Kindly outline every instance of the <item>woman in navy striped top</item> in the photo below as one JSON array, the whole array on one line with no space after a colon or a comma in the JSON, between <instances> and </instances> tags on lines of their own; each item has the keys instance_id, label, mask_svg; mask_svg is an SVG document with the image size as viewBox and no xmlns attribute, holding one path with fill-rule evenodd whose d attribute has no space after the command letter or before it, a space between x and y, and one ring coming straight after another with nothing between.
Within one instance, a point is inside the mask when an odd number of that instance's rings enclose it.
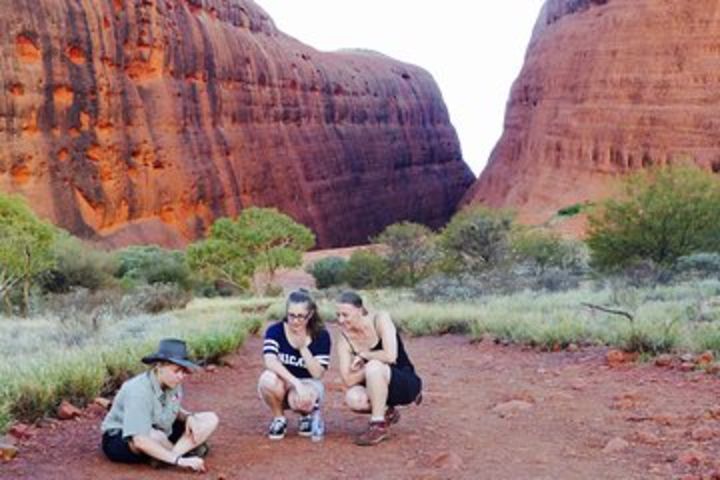
<instances>
[{"instance_id":1,"label":"woman in navy striped top","mask_svg":"<svg viewBox=\"0 0 720 480\"><path fill-rule=\"evenodd\" d=\"M273 418L268 430L268 437L274 440L284 438L287 428L287 420L283 412L288 409L299 413L298 434L304 436L311 436L314 421L318 423L324 392L322 378L329 365L331 343L330 336L319 317L316 304L306 290L297 290L290 294L287 301L285 318L269 327L265 334L263 356L265 369L259 378L258 387L259 395L271 410Z\"/></svg>"}]
</instances>

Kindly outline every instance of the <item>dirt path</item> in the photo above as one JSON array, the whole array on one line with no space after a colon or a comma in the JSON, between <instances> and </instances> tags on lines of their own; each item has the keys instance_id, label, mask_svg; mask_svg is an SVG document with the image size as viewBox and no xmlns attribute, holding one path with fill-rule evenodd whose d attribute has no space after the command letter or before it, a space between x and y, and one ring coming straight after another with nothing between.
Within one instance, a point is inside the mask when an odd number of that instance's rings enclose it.
<instances>
[{"instance_id":1,"label":"dirt path","mask_svg":"<svg viewBox=\"0 0 720 480\"><path fill-rule=\"evenodd\" d=\"M336 371L329 372L329 404L326 413L328 436L318 445L294 435L295 418L291 418L292 430L283 441L271 442L264 437L269 415L256 396L256 378L261 369L260 339L253 337L231 361L235 366L193 376L187 388L189 406L215 409L221 417L221 426L214 439L208 462L211 471L204 476L181 472L171 468L155 470L147 466L119 466L106 461L97 447L99 418L89 415L79 421L62 423L55 429L42 429L22 450L17 460L0 466L0 479L167 479L184 478L235 479L296 478L323 479L625 479L679 478L690 473L709 476L720 466L720 423L711 415L719 401L720 379L700 372L683 372L646 365L608 369L602 350L545 353L485 343L471 344L462 336L408 339L407 348L426 384L424 405L404 409L389 441L373 448L353 446L351 436L362 429L367 418L354 415L342 407L342 391ZM602 451L614 437L624 438L628 446L617 452ZM502 417L493 407L522 409Z\"/></svg>"}]
</instances>

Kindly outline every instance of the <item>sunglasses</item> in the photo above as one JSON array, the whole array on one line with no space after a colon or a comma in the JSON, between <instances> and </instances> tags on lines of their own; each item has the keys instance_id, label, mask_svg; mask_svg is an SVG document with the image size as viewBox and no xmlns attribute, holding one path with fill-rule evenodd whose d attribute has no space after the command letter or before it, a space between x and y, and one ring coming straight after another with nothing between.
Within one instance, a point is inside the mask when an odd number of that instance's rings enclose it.
<instances>
[{"instance_id":1,"label":"sunglasses","mask_svg":"<svg viewBox=\"0 0 720 480\"><path fill-rule=\"evenodd\" d=\"M311 313L301 314L288 313L287 316L288 320L303 320L309 317Z\"/></svg>"}]
</instances>

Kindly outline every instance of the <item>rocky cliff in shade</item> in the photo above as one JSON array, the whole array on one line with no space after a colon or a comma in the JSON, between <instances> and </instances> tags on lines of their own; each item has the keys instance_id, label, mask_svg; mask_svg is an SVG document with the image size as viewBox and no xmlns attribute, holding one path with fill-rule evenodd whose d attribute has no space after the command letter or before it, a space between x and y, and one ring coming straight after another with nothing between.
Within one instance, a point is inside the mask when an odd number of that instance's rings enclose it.
<instances>
[{"instance_id":1,"label":"rocky cliff in shade","mask_svg":"<svg viewBox=\"0 0 720 480\"><path fill-rule=\"evenodd\" d=\"M235 215L249 205L275 206L314 229L322 246L362 243L386 225L403 218L438 226L447 220L474 177L461 158L459 144L437 86L427 71L366 51L319 52L278 31L265 13L249 0L0 0L0 184L0 191L23 194L37 212L74 233L115 245L143 242L177 246L203 234L214 218Z\"/></svg>"},{"instance_id":2,"label":"rocky cliff in shade","mask_svg":"<svg viewBox=\"0 0 720 480\"><path fill-rule=\"evenodd\" d=\"M507 107L504 131L492 154L488 165L464 200L499 206L515 207L524 221L535 223L547 221L558 209L577 203L604 197L617 176L645 167L691 160L706 168L720 171L720 2L705 0L548 0L543 7L528 48L524 66L512 89Z\"/></svg>"}]
</instances>

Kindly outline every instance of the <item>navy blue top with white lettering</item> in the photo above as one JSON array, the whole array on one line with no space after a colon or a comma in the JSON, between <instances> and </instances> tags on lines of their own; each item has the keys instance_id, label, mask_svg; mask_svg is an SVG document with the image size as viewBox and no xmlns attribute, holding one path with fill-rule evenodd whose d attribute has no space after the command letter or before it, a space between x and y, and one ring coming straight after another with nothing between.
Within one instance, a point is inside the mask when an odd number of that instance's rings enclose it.
<instances>
[{"instance_id":1,"label":"navy blue top with white lettering","mask_svg":"<svg viewBox=\"0 0 720 480\"><path fill-rule=\"evenodd\" d=\"M275 354L283 365L297 378L312 378L312 376L305 366L305 362L298 350L291 346L285 334L283 326L284 322L280 321L270 326L266 331L263 350L263 354ZM313 355L322 366L327 369L329 365L331 344L330 336L327 330L323 328L310 344L308 348Z\"/></svg>"}]
</instances>

